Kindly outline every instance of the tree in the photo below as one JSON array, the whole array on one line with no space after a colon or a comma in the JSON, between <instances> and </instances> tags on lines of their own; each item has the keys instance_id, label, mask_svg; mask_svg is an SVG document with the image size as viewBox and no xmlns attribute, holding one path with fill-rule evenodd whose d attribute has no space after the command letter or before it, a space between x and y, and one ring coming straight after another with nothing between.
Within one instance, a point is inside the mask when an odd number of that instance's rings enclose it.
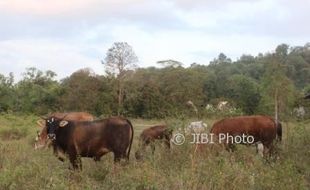
<instances>
[{"instance_id":1,"label":"tree","mask_svg":"<svg viewBox=\"0 0 310 190\"><path fill-rule=\"evenodd\" d=\"M281 60L277 54L269 56L269 61L266 66L267 67L263 78L262 79L262 93L263 91L262 105L264 110L269 110L269 115L274 109L275 113L275 119L278 120L278 112L283 114L284 112L288 113L288 109L294 101L294 86L292 82L285 74L285 65L279 60Z\"/></svg>"},{"instance_id":2,"label":"tree","mask_svg":"<svg viewBox=\"0 0 310 190\"><path fill-rule=\"evenodd\" d=\"M260 98L261 98L258 84L252 79L248 77L241 75L235 75L231 78L230 85L231 90L230 97L236 104L239 108L241 108L244 113L250 114L254 114L259 104Z\"/></svg>"},{"instance_id":3,"label":"tree","mask_svg":"<svg viewBox=\"0 0 310 190\"><path fill-rule=\"evenodd\" d=\"M157 64L161 65L165 67L174 67L174 68L178 67L182 67L183 64L180 62L175 60L169 59L167 60L157 61Z\"/></svg>"},{"instance_id":4,"label":"tree","mask_svg":"<svg viewBox=\"0 0 310 190\"><path fill-rule=\"evenodd\" d=\"M210 65L223 64L227 64L232 63L232 60L225 55L224 53L220 53L218 56L218 58L215 58L212 62L211 60Z\"/></svg>"},{"instance_id":5,"label":"tree","mask_svg":"<svg viewBox=\"0 0 310 190\"><path fill-rule=\"evenodd\" d=\"M128 70L135 68L138 61L138 59L131 46L126 42L115 42L110 49L109 48L106 54L105 61L101 61L103 62L101 63L105 65L105 70L107 74L112 76L116 78L117 82L118 112L119 116L123 106L124 92L123 94L124 86L124 81L128 73Z\"/></svg>"},{"instance_id":6,"label":"tree","mask_svg":"<svg viewBox=\"0 0 310 190\"><path fill-rule=\"evenodd\" d=\"M79 70L75 72L69 77L63 80L62 85L63 89L63 93L60 99L62 107L61 106L62 110L67 111L87 111L98 115L105 111L107 115L109 106L107 102L112 100L107 93L111 90L106 87L106 82L104 81L91 70L87 68Z\"/></svg>"},{"instance_id":7,"label":"tree","mask_svg":"<svg viewBox=\"0 0 310 190\"><path fill-rule=\"evenodd\" d=\"M25 73L23 73L24 78L15 85L15 91L16 99L14 107L15 111L20 111L30 113L45 114L48 112L53 111L58 109L58 99L60 91L60 87L58 83L54 78L56 75L54 72L50 71L43 72L37 69L32 67L33 68L27 68Z\"/></svg>"},{"instance_id":8,"label":"tree","mask_svg":"<svg viewBox=\"0 0 310 190\"><path fill-rule=\"evenodd\" d=\"M310 84L309 84L303 89L303 93L306 95L309 95L310 93Z\"/></svg>"},{"instance_id":9,"label":"tree","mask_svg":"<svg viewBox=\"0 0 310 190\"><path fill-rule=\"evenodd\" d=\"M282 45L278 45L275 51L278 56L280 56L284 57L288 55L289 46L286 44L280 44Z\"/></svg>"},{"instance_id":10,"label":"tree","mask_svg":"<svg viewBox=\"0 0 310 190\"><path fill-rule=\"evenodd\" d=\"M8 77L4 76L5 75L0 74L0 112L3 111L7 111L12 110L12 108L14 101L16 101L13 88L14 78L13 73L10 73Z\"/></svg>"},{"instance_id":11,"label":"tree","mask_svg":"<svg viewBox=\"0 0 310 190\"><path fill-rule=\"evenodd\" d=\"M159 86L158 86L150 81L146 81L148 82L138 89L140 93L138 95L135 99L133 99L134 104L133 108L136 116L146 118L163 118L166 114L166 110L164 106L165 104L165 99L160 91Z\"/></svg>"}]
</instances>

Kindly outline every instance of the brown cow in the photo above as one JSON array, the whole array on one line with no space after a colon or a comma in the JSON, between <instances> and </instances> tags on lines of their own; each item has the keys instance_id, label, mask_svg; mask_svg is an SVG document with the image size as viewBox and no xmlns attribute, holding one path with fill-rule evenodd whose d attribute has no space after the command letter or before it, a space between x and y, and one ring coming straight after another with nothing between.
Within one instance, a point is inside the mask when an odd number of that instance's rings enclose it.
<instances>
[{"instance_id":1,"label":"brown cow","mask_svg":"<svg viewBox=\"0 0 310 190\"><path fill-rule=\"evenodd\" d=\"M155 148L154 142L157 140L162 140L169 149L170 147L170 140L172 137L172 130L170 129L165 125L157 125L148 128L144 130L143 131L140 136L140 140L139 147L135 154L136 159L140 159L143 157L143 153L144 153L147 146L150 145L152 150L152 154L153 152L154 154Z\"/></svg>"},{"instance_id":2,"label":"brown cow","mask_svg":"<svg viewBox=\"0 0 310 190\"><path fill-rule=\"evenodd\" d=\"M38 131L35 144L34 145L35 150L42 149L47 147L50 146L51 141L47 138L47 128L44 122L44 120L38 120L37 123L38 125L41 129L41 131ZM84 112L75 112L63 113L55 112L57 113L53 113L48 117L52 117L52 116L56 117L61 118L65 116L67 120L78 121L92 121L94 120L94 116L88 113ZM54 154L62 161L63 161L63 157L61 157L57 149L54 149Z\"/></svg>"},{"instance_id":3,"label":"brown cow","mask_svg":"<svg viewBox=\"0 0 310 190\"><path fill-rule=\"evenodd\" d=\"M74 121L64 120L64 118L50 117L46 119L48 138L52 140L52 144L54 148L59 149L68 154L71 163L74 169L82 168L81 157L89 157L94 158L95 161L99 161L103 155L109 152L114 152L114 161L117 162L124 158L128 160L133 139L133 127L130 121L124 118L118 117L111 117L106 119L91 121Z\"/></svg>"},{"instance_id":4,"label":"brown cow","mask_svg":"<svg viewBox=\"0 0 310 190\"><path fill-rule=\"evenodd\" d=\"M276 123L272 117L266 116L262 116L259 115L255 116L242 116L230 118L223 119L215 123L212 128L210 132L217 136L220 140L220 136L227 136L223 140L225 145L228 150L232 150L233 144L231 141L227 143L228 135L233 137L245 135L248 137L252 136L254 141L249 144L260 142L264 145L264 151L265 155L268 149L270 155L273 147L273 141L278 135L278 139L281 141L282 132L282 128L280 123Z\"/></svg>"}]
</instances>

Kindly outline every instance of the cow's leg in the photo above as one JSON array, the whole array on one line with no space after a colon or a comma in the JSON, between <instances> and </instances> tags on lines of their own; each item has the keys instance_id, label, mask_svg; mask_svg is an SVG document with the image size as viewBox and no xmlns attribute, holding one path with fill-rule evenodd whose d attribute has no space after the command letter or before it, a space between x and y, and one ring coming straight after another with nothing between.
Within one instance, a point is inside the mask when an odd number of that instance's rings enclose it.
<instances>
[{"instance_id":1,"label":"cow's leg","mask_svg":"<svg viewBox=\"0 0 310 190\"><path fill-rule=\"evenodd\" d=\"M150 144L151 149L153 156L155 152L155 143L154 142Z\"/></svg>"},{"instance_id":2,"label":"cow's leg","mask_svg":"<svg viewBox=\"0 0 310 190\"><path fill-rule=\"evenodd\" d=\"M96 160L96 162L101 160L101 157L109 152L110 150L106 148L102 148L102 149L98 151L94 157L93 158L95 162Z\"/></svg>"},{"instance_id":3,"label":"cow's leg","mask_svg":"<svg viewBox=\"0 0 310 190\"><path fill-rule=\"evenodd\" d=\"M58 159L59 160L63 162L65 161L65 156L62 152L61 154L59 150L57 147L53 147L53 152L54 154Z\"/></svg>"},{"instance_id":4,"label":"cow's leg","mask_svg":"<svg viewBox=\"0 0 310 190\"><path fill-rule=\"evenodd\" d=\"M59 158L57 159L61 161L64 162L65 158L61 156L60 156L58 148L55 146L53 146L53 155L54 153L55 157Z\"/></svg>"},{"instance_id":5,"label":"cow's leg","mask_svg":"<svg viewBox=\"0 0 310 190\"><path fill-rule=\"evenodd\" d=\"M120 162L122 155L122 153L118 151L114 151L113 154L114 152L114 162Z\"/></svg>"},{"instance_id":6,"label":"cow's leg","mask_svg":"<svg viewBox=\"0 0 310 190\"><path fill-rule=\"evenodd\" d=\"M79 166L81 166L81 159L77 157L77 153L73 151L71 152L69 152L69 158L70 162L72 165L74 170L77 169L79 169Z\"/></svg>"},{"instance_id":7,"label":"cow's leg","mask_svg":"<svg viewBox=\"0 0 310 190\"><path fill-rule=\"evenodd\" d=\"M58 160L61 160L59 161L64 162L65 160L63 157L59 156L57 156Z\"/></svg>"},{"instance_id":8,"label":"cow's leg","mask_svg":"<svg viewBox=\"0 0 310 190\"><path fill-rule=\"evenodd\" d=\"M146 146L144 143L141 143L139 147L138 146L138 150L135 152L135 156L137 160L139 160L143 159L143 156L145 152Z\"/></svg>"},{"instance_id":9,"label":"cow's leg","mask_svg":"<svg viewBox=\"0 0 310 190\"><path fill-rule=\"evenodd\" d=\"M273 149L273 145L272 142L266 142L268 143L263 143L263 151L264 157L269 158L271 157Z\"/></svg>"},{"instance_id":10,"label":"cow's leg","mask_svg":"<svg viewBox=\"0 0 310 190\"><path fill-rule=\"evenodd\" d=\"M78 166L81 171L82 169L82 161L80 156L78 156L77 161Z\"/></svg>"},{"instance_id":11,"label":"cow's leg","mask_svg":"<svg viewBox=\"0 0 310 190\"><path fill-rule=\"evenodd\" d=\"M96 162L100 161L101 157L96 156L93 158L95 162Z\"/></svg>"},{"instance_id":12,"label":"cow's leg","mask_svg":"<svg viewBox=\"0 0 310 190\"><path fill-rule=\"evenodd\" d=\"M168 149L170 149L170 139L166 137L164 142Z\"/></svg>"},{"instance_id":13,"label":"cow's leg","mask_svg":"<svg viewBox=\"0 0 310 190\"><path fill-rule=\"evenodd\" d=\"M230 143L225 143L225 149L229 152L234 152L236 148L234 144Z\"/></svg>"},{"instance_id":14,"label":"cow's leg","mask_svg":"<svg viewBox=\"0 0 310 190\"><path fill-rule=\"evenodd\" d=\"M129 161L129 157L127 157L127 153L126 148L121 155L121 158L126 160L128 162Z\"/></svg>"},{"instance_id":15,"label":"cow's leg","mask_svg":"<svg viewBox=\"0 0 310 190\"><path fill-rule=\"evenodd\" d=\"M271 142L269 146L269 157L271 157L273 155L274 151L274 146L272 142Z\"/></svg>"},{"instance_id":16,"label":"cow's leg","mask_svg":"<svg viewBox=\"0 0 310 190\"><path fill-rule=\"evenodd\" d=\"M257 143L256 146L256 153L260 155L262 158L264 155L264 147L262 143Z\"/></svg>"}]
</instances>

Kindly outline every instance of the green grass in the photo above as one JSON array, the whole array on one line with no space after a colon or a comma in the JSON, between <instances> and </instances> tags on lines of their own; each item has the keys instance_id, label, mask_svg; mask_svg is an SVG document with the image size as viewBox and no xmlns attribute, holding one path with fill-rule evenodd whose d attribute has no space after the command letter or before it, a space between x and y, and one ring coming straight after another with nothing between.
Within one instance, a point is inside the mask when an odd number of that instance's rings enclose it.
<instances>
[{"instance_id":1,"label":"green grass","mask_svg":"<svg viewBox=\"0 0 310 190\"><path fill-rule=\"evenodd\" d=\"M30 116L0 115L0 189L102 189L175 189L179 190L186 189L310 189L310 122L305 122L284 124L284 130L283 141L279 148L279 154L277 159L267 161L257 155L254 147L237 146L237 151L232 153L225 151L217 151L208 146L200 153L193 155L193 147L188 144L173 147L169 153L160 143L154 155L148 155L144 161L136 161L133 154L137 148L139 134L148 125L166 122L175 127L185 125L189 120L168 119L164 121L156 120L132 120L135 130L135 138L129 165L113 165L113 155L109 154L103 157L101 161L96 163L91 159L83 158L83 171L73 172L68 169L69 161L62 163L53 156L51 149L36 151L32 148L37 129L35 124L38 117ZM210 127L215 120L206 120Z\"/></svg>"}]
</instances>

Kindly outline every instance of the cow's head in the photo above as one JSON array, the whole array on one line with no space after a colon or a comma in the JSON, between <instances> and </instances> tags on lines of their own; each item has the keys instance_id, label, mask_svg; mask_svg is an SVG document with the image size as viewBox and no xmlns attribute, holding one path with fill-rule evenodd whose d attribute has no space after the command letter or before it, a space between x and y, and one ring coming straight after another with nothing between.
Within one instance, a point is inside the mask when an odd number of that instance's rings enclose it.
<instances>
[{"instance_id":1,"label":"cow's head","mask_svg":"<svg viewBox=\"0 0 310 190\"><path fill-rule=\"evenodd\" d=\"M47 133L47 129L45 125L44 120L40 119L42 120L38 120L37 123L38 125L37 126L41 129L37 131L37 136L36 134L35 142L34 146L35 150L44 148L44 146L45 148L47 144L48 145Z\"/></svg>"},{"instance_id":2,"label":"cow's head","mask_svg":"<svg viewBox=\"0 0 310 190\"><path fill-rule=\"evenodd\" d=\"M59 129L64 127L68 125L68 121L64 120L65 117L61 118L53 117L54 116L50 117L46 119L45 119L47 130L47 137L52 140L56 140L56 134Z\"/></svg>"},{"instance_id":3,"label":"cow's head","mask_svg":"<svg viewBox=\"0 0 310 190\"><path fill-rule=\"evenodd\" d=\"M34 146L35 150L44 148L44 146L45 148L47 144L48 145L47 131L46 127L43 127L41 131L37 131L37 135L35 139L35 143Z\"/></svg>"}]
</instances>

